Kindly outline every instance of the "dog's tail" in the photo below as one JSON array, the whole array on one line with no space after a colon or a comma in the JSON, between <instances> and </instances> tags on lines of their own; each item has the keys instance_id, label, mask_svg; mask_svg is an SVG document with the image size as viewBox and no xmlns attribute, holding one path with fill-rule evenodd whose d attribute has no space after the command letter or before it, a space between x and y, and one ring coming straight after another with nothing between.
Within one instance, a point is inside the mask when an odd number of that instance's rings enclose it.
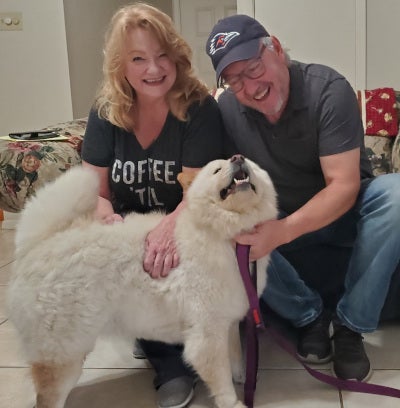
<instances>
[{"instance_id":1,"label":"dog's tail","mask_svg":"<svg viewBox=\"0 0 400 408\"><path fill-rule=\"evenodd\" d=\"M57 179L38 190L37 195L29 200L21 214L21 217L17 225L15 242L17 249L34 244L44 238L64 229L80 216L93 213L96 207L98 198L99 184L98 176L93 170L79 166L75 166Z\"/></svg>"}]
</instances>

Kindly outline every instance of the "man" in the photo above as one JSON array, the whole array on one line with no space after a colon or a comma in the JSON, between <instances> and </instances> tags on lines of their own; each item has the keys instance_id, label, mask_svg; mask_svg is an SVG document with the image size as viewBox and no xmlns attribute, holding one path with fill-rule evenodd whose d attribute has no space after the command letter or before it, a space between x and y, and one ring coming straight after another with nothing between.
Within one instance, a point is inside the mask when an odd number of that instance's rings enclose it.
<instances>
[{"instance_id":1,"label":"man","mask_svg":"<svg viewBox=\"0 0 400 408\"><path fill-rule=\"evenodd\" d=\"M270 252L272 261L268 270L269 284L263 297L270 306L299 329L297 352L304 361L319 363L333 359L333 371L339 378L366 381L371 373L370 363L363 346L361 333L375 330L394 270L400 261L400 174L392 174L374 178L365 151L363 141L364 133L355 93L345 78L331 68L316 64L306 64L290 60L277 38L270 36L264 27L255 20L245 15L235 15L221 20L215 25L208 39L206 49L216 71L218 85L224 86L226 90L218 100L227 132L229 153L240 153L251 159L268 171L276 187L281 214L279 220L268 221L258 226L250 233L243 234L236 239L239 243L251 245L250 257L253 261ZM308 245L325 244L352 247L352 253L345 279L345 290L332 316L324 308L320 295L306 286L293 267L278 251L284 248L304 248ZM331 321L333 328L333 357L329 329Z\"/></svg>"}]
</instances>

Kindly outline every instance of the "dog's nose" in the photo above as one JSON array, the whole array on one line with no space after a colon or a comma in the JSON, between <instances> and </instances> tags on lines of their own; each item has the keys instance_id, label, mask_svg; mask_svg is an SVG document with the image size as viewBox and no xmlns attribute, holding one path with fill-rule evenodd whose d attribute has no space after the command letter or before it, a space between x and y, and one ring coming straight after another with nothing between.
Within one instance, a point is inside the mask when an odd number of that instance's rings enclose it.
<instances>
[{"instance_id":1,"label":"dog's nose","mask_svg":"<svg viewBox=\"0 0 400 408\"><path fill-rule=\"evenodd\" d=\"M233 155L230 160L232 163L243 164L245 160L244 156L239 154L235 154L237 155Z\"/></svg>"}]
</instances>

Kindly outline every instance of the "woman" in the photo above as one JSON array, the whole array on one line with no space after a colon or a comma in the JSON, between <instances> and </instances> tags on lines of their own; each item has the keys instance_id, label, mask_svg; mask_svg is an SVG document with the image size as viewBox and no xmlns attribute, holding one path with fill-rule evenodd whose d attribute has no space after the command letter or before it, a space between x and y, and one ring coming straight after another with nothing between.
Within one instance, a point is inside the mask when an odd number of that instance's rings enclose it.
<instances>
[{"instance_id":1,"label":"woman","mask_svg":"<svg viewBox=\"0 0 400 408\"><path fill-rule=\"evenodd\" d=\"M110 223L123 220L123 215L131 211L144 213L161 209L169 214L147 237L144 258L144 269L154 278L166 277L179 261L179 255L176 250L173 234L176 216L185 204L177 176L181 172L194 173L208 162L222 156L222 126L218 107L205 86L194 76L191 64L191 51L188 45L178 34L169 17L154 7L143 4L136 4L120 8L113 17L105 41L103 72L104 78L93 108L90 113L82 151L83 165L94 169L100 177L100 194L96 213L103 222ZM193 395L195 374L183 363L181 346L149 341L141 341L142 348L156 371L155 385L157 392L159 407L182 407L188 404Z\"/></svg>"}]
</instances>

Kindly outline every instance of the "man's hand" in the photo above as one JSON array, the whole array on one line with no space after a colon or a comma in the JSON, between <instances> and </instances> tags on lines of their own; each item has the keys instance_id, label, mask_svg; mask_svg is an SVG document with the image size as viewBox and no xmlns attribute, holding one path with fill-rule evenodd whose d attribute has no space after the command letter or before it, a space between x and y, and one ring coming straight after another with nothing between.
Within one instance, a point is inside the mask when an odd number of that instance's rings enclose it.
<instances>
[{"instance_id":1,"label":"man's hand","mask_svg":"<svg viewBox=\"0 0 400 408\"><path fill-rule=\"evenodd\" d=\"M237 243L245 245L250 245L250 261L254 261L266 255L279 246L287 242L286 231L284 224L284 219L282 220L270 220L255 226L252 231L238 235L235 239Z\"/></svg>"}]
</instances>

